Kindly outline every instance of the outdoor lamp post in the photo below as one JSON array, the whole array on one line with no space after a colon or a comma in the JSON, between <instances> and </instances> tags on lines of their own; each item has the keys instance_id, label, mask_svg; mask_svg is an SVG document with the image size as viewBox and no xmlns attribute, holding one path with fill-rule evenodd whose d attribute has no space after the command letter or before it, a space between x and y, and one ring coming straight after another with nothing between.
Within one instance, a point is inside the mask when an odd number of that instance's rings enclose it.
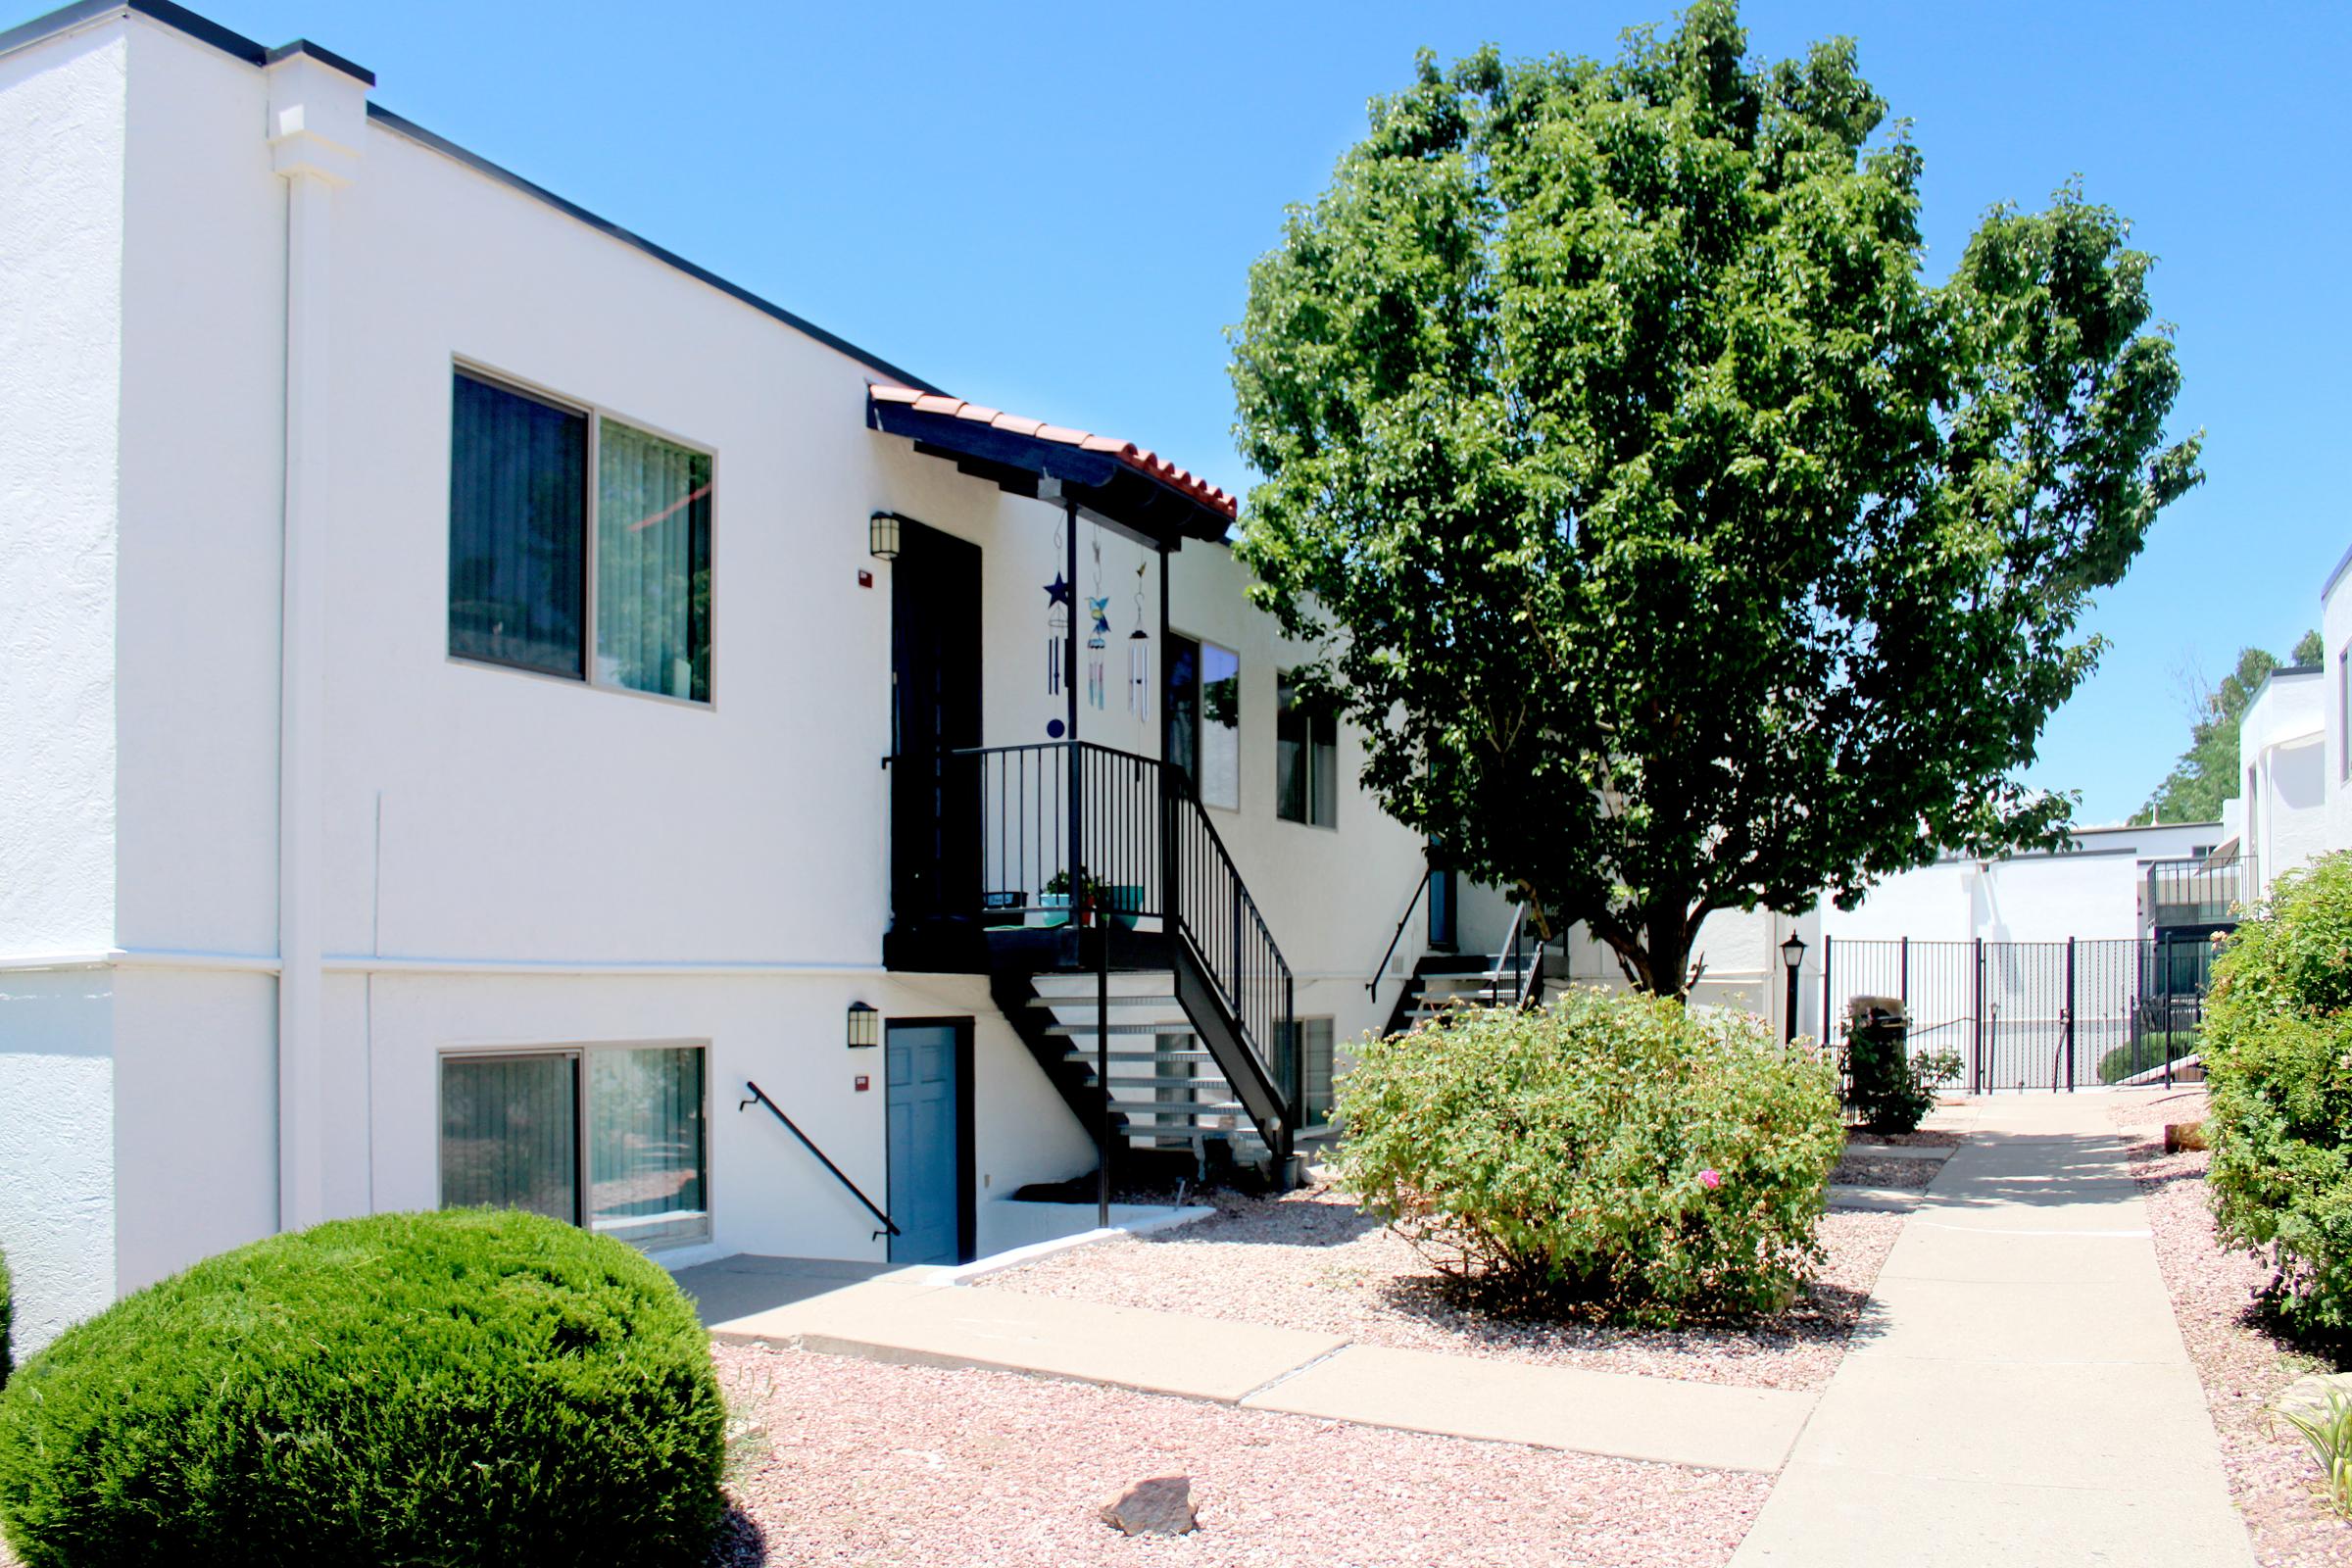
<instances>
[{"instance_id":1,"label":"outdoor lamp post","mask_svg":"<svg viewBox=\"0 0 2352 1568\"><path fill-rule=\"evenodd\" d=\"M1787 976L1787 1002L1784 1038L1785 1044L1792 1043L1796 1027L1799 976L1807 945L1798 934L1793 933L1780 946Z\"/></svg>"}]
</instances>

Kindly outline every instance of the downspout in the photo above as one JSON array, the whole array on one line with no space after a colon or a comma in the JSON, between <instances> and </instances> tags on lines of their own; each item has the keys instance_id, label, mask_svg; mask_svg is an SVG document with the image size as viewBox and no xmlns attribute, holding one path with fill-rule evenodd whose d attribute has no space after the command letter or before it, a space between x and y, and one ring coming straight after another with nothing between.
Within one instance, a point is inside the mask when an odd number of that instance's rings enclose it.
<instances>
[{"instance_id":1,"label":"downspout","mask_svg":"<svg viewBox=\"0 0 2352 1568\"><path fill-rule=\"evenodd\" d=\"M296 44L272 51L268 64L269 132L273 170L286 183L278 829L277 1228L302 1229L326 1218L327 1138L322 997L322 716L324 705L324 573L330 512L330 340L333 191L356 177L366 120L367 80Z\"/></svg>"}]
</instances>

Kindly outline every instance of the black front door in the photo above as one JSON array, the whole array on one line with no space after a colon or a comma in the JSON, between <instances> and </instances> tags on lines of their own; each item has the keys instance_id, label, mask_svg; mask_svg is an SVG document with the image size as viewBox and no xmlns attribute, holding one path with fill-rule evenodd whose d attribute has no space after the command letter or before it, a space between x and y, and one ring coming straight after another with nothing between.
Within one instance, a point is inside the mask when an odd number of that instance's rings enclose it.
<instances>
[{"instance_id":1,"label":"black front door","mask_svg":"<svg viewBox=\"0 0 2352 1568\"><path fill-rule=\"evenodd\" d=\"M981 552L977 546L912 522L903 524L901 553L892 566L894 747L893 777L893 964L922 967L909 944L929 948L957 930L976 934L981 879L981 808L977 762L951 759L946 753L981 745Z\"/></svg>"}]
</instances>

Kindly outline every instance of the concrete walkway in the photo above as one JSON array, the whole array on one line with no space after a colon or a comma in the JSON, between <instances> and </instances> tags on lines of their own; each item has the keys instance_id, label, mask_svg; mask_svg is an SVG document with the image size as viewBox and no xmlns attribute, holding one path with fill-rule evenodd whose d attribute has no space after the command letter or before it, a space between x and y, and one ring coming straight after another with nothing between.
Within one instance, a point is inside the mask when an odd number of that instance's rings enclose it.
<instances>
[{"instance_id":1,"label":"concrete walkway","mask_svg":"<svg viewBox=\"0 0 2352 1568\"><path fill-rule=\"evenodd\" d=\"M1983 1102L1971 1140L1950 1159L1908 1221L1874 1290L1874 1311L1815 1410L1733 1568L2033 1568L2131 1562L2136 1568L2230 1568L2253 1563L2245 1530L2229 1498L2214 1429L2158 1270L2143 1205L2110 1123L2110 1095L2003 1098Z\"/></svg>"},{"instance_id":2,"label":"concrete walkway","mask_svg":"<svg viewBox=\"0 0 2352 1568\"><path fill-rule=\"evenodd\" d=\"M1784 1465L1816 1398L1813 1394L1717 1385L1361 1346L1325 1334L1041 1296L960 1288L947 1269L904 1269L710 1325L720 1340L760 1341L890 1362L1008 1370L1368 1425L1706 1467L1771 1472Z\"/></svg>"}]
</instances>

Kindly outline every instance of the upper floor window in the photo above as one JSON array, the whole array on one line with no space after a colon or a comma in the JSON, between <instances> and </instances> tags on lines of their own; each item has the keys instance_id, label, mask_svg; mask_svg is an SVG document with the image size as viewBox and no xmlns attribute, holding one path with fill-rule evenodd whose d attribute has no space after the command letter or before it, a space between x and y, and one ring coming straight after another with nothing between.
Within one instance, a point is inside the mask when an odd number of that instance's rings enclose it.
<instances>
[{"instance_id":1,"label":"upper floor window","mask_svg":"<svg viewBox=\"0 0 2352 1568\"><path fill-rule=\"evenodd\" d=\"M1238 654L1211 643L1172 634L1168 641L1165 760L1192 777L1203 805L1234 810L1240 806L1240 665Z\"/></svg>"},{"instance_id":2,"label":"upper floor window","mask_svg":"<svg viewBox=\"0 0 2352 1568\"><path fill-rule=\"evenodd\" d=\"M705 703L710 696L712 460L710 455L597 413L514 388L462 369L455 374L451 464L450 651L454 656Z\"/></svg>"},{"instance_id":3,"label":"upper floor window","mask_svg":"<svg viewBox=\"0 0 2352 1568\"><path fill-rule=\"evenodd\" d=\"M1282 819L1324 827L1335 826L1338 789L1337 716L1306 701L1291 675L1285 671L1277 678L1276 779L1276 810Z\"/></svg>"}]
</instances>

